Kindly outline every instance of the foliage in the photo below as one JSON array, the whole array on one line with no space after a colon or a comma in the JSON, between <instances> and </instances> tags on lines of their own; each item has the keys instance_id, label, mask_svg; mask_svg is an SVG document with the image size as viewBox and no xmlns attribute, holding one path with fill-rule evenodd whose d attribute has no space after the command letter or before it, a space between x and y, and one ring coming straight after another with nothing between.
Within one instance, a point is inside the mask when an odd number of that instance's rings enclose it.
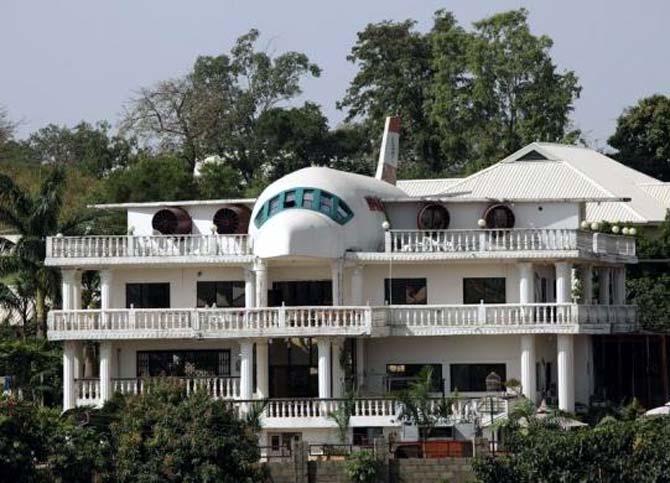
<instances>
[{"instance_id":1,"label":"foliage","mask_svg":"<svg viewBox=\"0 0 670 483\"><path fill-rule=\"evenodd\" d=\"M477 458L472 467L481 482L515 481L520 482L578 482L589 481L600 482L623 481L666 481L670 476L670 426L666 418L649 419L643 418L630 421L619 421L613 420L590 429L567 431L560 431L541 425L531 427L526 431L510 431L506 443L507 455L494 458Z\"/></svg>"},{"instance_id":2,"label":"foliage","mask_svg":"<svg viewBox=\"0 0 670 483\"><path fill-rule=\"evenodd\" d=\"M372 483L376 482L381 475L382 463L371 450L362 450L353 453L349 456L346 462L346 474L353 482Z\"/></svg>"},{"instance_id":3,"label":"foliage","mask_svg":"<svg viewBox=\"0 0 670 483\"><path fill-rule=\"evenodd\" d=\"M243 184L242 178L239 172L219 157L217 157L202 164L200 168L200 174L196 181L200 199L210 199L233 198L238 197L242 195L241 188Z\"/></svg>"},{"instance_id":4,"label":"foliage","mask_svg":"<svg viewBox=\"0 0 670 483\"><path fill-rule=\"evenodd\" d=\"M115 448L116 481L212 481L232 482L255 481L259 476L252 463L258 460L259 454L257 439L252 427L239 420L225 402L213 400L203 392L193 394L188 398L180 389L167 386L154 386L149 394L129 398L123 410L124 417L111 424L112 441Z\"/></svg>"},{"instance_id":5,"label":"foliage","mask_svg":"<svg viewBox=\"0 0 670 483\"><path fill-rule=\"evenodd\" d=\"M526 10L522 9L494 15L475 23L470 33L460 27L452 14L442 10L436 12L432 29L424 34L414 31L416 21L371 23L361 33L348 58L359 70L338 106L348 111L347 120L360 119L369 135L380 134L385 115L397 113L403 118L401 158L408 162L400 168L412 175L452 173L464 169L471 172L484 167L533 141L574 141L579 133L570 130L569 114L580 91L575 73L569 71L560 73L550 57L551 38L530 34Z\"/></svg>"},{"instance_id":6,"label":"foliage","mask_svg":"<svg viewBox=\"0 0 670 483\"><path fill-rule=\"evenodd\" d=\"M26 287L31 287L34 291L35 308L38 334L42 336L46 335L46 304L48 299L58 302L59 298L60 273L57 269L45 266L44 261L46 250L46 237L57 233L70 234L78 232L91 217L85 213L77 214L66 220L61 219L66 176L63 169L58 168L51 170L41 184L37 192L30 192L18 185L8 175L0 174L0 221L21 237L12 250L0 258L0 277L14 275L22 278Z\"/></svg>"},{"instance_id":7,"label":"foliage","mask_svg":"<svg viewBox=\"0 0 670 483\"><path fill-rule=\"evenodd\" d=\"M349 393L344 400L341 401L337 408L328 415L329 419L335 422L337 426L339 442L343 444L347 442L348 435L350 424L350 419L353 414L354 408L354 400L355 396L354 393Z\"/></svg>"},{"instance_id":8,"label":"foliage","mask_svg":"<svg viewBox=\"0 0 670 483\"><path fill-rule=\"evenodd\" d=\"M21 392L25 400L42 400L46 396L53 400L60 396L60 378L62 368L60 358L60 349L42 340L22 340L0 339L0 374L12 376L12 390Z\"/></svg>"},{"instance_id":9,"label":"foliage","mask_svg":"<svg viewBox=\"0 0 670 483\"><path fill-rule=\"evenodd\" d=\"M31 134L25 143L33 159L43 164L66 165L71 165L94 176L101 176L121 166L125 166L133 155L135 150L134 140L110 133L111 126L108 122L103 121L92 125L86 122L81 122L72 128L50 124Z\"/></svg>"},{"instance_id":10,"label":"foliage","mask_svg":"<svg viewBox=\"0 0 670 483\"><path fill-rule=\"evenodd\" d=\"M4 106L0 105L0 148L7 143L13 138L14 132L17 126L16 122L12 121L9 117L7 110Z\"/></svg>"},{"instance_id":11,"label":"foliage","mask_svg":"<svg viewBox=\"0 0 670 483\"><path fill-rule=\"evenodd\" d=\"M608 139L608 143L617 150L616 158L623 163L637 170L666 182L670 180L670 97L661 95L655 95L642 99L634 106L626 108L617 121L616 129L613 135Z\"/></svg>"}]
</instances>

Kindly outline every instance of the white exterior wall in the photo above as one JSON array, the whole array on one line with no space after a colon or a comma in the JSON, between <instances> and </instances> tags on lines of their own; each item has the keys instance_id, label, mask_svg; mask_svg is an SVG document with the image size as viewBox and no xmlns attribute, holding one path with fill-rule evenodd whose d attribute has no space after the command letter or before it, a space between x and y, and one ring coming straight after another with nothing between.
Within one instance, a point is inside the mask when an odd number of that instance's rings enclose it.
<instances>
[{"instance_id":1,"label":"white exterior wall","mask_svg":"<svg viewBox=\"0 0 670 483\"><path fill-rule=\"evenodd\" d=\"M213 223L214 214L225 205L223 204L215 205L203 205L181 206L190 215L193 224L192 233L207 235L211 234L211 227ZM133 207L128 209L127 214L127 227L134 226L134 235L143 236L153 235L152 220L155 213L165 208L162 207Z\"/></svg>"},{"instance_id":2,"label":"white exterior wall","mask_svg":"<svg viewBox=\"0 0 670 483\"><path fill-rule=\"evenodd\" d=\"M515 217L515 228L566 228L575 229L579 227L580 215L580 208L578 203L515 203L510 205ZM450 222L449 229L476 229L480 228L477 223L479 219L483 217L486 210L491 204L485 203L444 203L450 214ZM392 229L417 229L417 213L421 203L398 203L388 207L388 211Z\"/></svg>"}]
</instances>

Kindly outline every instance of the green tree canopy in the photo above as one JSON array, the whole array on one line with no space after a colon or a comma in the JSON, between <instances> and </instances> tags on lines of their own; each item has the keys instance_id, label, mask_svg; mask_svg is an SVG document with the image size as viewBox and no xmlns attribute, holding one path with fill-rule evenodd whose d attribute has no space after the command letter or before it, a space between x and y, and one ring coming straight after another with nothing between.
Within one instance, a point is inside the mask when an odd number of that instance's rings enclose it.
<instances>
[{"instance_id":1,"label":"green tree canopy","mask_svg":"<svg viewBox=\"0 0 670 483\"><path fill-rule=\"evenodd\" d=\"M623 163L637 170L666 182L670 180L670 97L661 95L655 95L640 100L636 105L626 109L618 119L616 129L613 135L608 139L608 143L617 150L616 158Z\"/></svg>"},{"instance_id":2,"label":"green tree canopy","mask_svg":"<svg viewBox=\"0 0 670 483\"><path fill-rule=\"evenodd\" d=\"M359 69L339 107L347 110L348 119L360 119L369 132L378 136L385 116L398 113L403 120L401 151L408 173L421 175L480 169L532 141L555 141L574 140L578 133L571 130L569 116L580 90L575 74L571 71L559 72L550 55L551 39L546 36L537 36L530 33L527 10L521 9L494 15L475 23L471 31L463 30L451 13L441 10L435 14L433 28L426 33L416 32L415 21L371 23L360 33L348 59L357 64Z\"/></svg>"}]
</instances>

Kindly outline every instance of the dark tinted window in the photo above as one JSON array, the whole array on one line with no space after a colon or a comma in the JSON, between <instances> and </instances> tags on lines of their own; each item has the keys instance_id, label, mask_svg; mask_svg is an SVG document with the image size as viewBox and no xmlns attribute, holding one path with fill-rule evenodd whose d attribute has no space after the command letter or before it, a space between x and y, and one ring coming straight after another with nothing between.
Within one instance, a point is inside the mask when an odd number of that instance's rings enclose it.
<instances>
[{"instance_id":1,"label":"dark tinted window","mask_svg":"<svg viewBox=\"0 0 670 483\"><path fill-rule=\"evenodd\" d=\"M450 389L453 393L454 391L467 392L482 392L486 391L486 377L492 372L498 374L503 382L506 380L506 365L499 363L483 363L479 364L450 364Z\"/></svg>"},{"instance_id":2,"label":"dark tinted window","mask_svg":"<svg viewBox=\"0 0 670 483\"><path fill-rule=\"evenodd\" d=\"M126 285L126 307L143 308L170 308L170 283L130 283Z\"/></svg>"},{"instance_id":3,"label":"dark tinted window","mask_svg":"<svg viewBox=\"0 0 670 483\"><path fill-rule=\"evenodd\" d=\"M478 304L482 301L488 304L501 304L506 303L506 278L463 278L463 296L464 304Z\"/></svg>"},{"instance_id":4,"label":"dark tinted window","mask_svg":"<svg viewBox=\"0 0 670 483\"><path fill-rule=\"evenodd\" d=\"M215 304L218 307L245 307L245 284L241 281L207 281L207 282L197 282L197 307L210 307Z\"/></svg>"},{"instance_id":5,"label":"dark tinted window","mask_svg":"<svg viewBox=\"0 0 670 483\"><path fill-rule=\"evenodd\" d=\"M387 386L387 391L396 391L405 389L409 387L410 383L417 381L418 376L425 366L432 368L431 379L431 392L442 392L442 364L408 364L396 363L394 364L387 364L386 368Z\"/></svg>"},{"instance_id":6,"label":"dark tinted window","mask_svg":"<svg viewBox=\"0 0 670 483\"><path fill-rule=\"evenodd\" d=\"M163 376L184 377L230 376L230 350L208 350L186 351L173 350L175 351L137 351L137 377L146 377Z\"/></svg>"},{"instance_id":7,"label":"dark tinted window","mask_svg":"<svg viewBox=\"0 0 670 483\"><path fill-rule=\"evenodd\" d=\"M385 279L384 288L384 298L387 303L394 305L420 305L427 304L427 282L426 278L394 278L389 285L389 279ZM389 286L392 288L389 293Z\"/></svg>"}]
</instances>

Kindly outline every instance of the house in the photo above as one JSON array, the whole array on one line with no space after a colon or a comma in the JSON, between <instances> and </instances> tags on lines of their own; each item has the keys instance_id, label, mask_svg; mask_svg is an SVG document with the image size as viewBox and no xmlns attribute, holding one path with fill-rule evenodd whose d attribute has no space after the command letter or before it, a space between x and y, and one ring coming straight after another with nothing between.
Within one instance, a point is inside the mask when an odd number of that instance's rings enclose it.
<instances>
[{"instance_id":1,"label":"house","mask_svg":"<svg viewBox=\"0 0 670 483\"><path fill-rule=\"evenodd\" d=\"M596 157L591 150L535 143L490 168L462 180L396 181L398 121L387 120L378 170L374 178L321 167L303 168L270 184L258 198L103 205L97 208L125 210L128 224L127 235L48 238L46 263L63 271L63 308L49 312L48 339L64 341L64 408L101 404L115 392L136 393L146 390L154 377L173 376L182 380L186 391L205 391L245 411L254 400L267 400L262 421L264 444L276 448L295 438L321 443L337 441L336 424L329 415L354 391L349 437L360 443L382 433L401 439L416 439L416 432L402 422L392 393L407 386L425 365L431 367L434 396L456 395L442 424L454 438L471 436L474 426L504 414L514 398L513 387L533 401L546 400L567 412L589 403L594 384L592 338L602 335L636 330L636 308L625 304L625 266L636 262L635 237L590 230L591 213L604 208L645 218L657 213L629 193L628 186L610 186L596 167L585 173L562 153ZM82 308L81 273L90 270L99 271L101 309ZM508 391L486 386L491 378L510 382ZM643 181L637 191L647 193L653 190Z\"/></svg>"}]
</instances>

